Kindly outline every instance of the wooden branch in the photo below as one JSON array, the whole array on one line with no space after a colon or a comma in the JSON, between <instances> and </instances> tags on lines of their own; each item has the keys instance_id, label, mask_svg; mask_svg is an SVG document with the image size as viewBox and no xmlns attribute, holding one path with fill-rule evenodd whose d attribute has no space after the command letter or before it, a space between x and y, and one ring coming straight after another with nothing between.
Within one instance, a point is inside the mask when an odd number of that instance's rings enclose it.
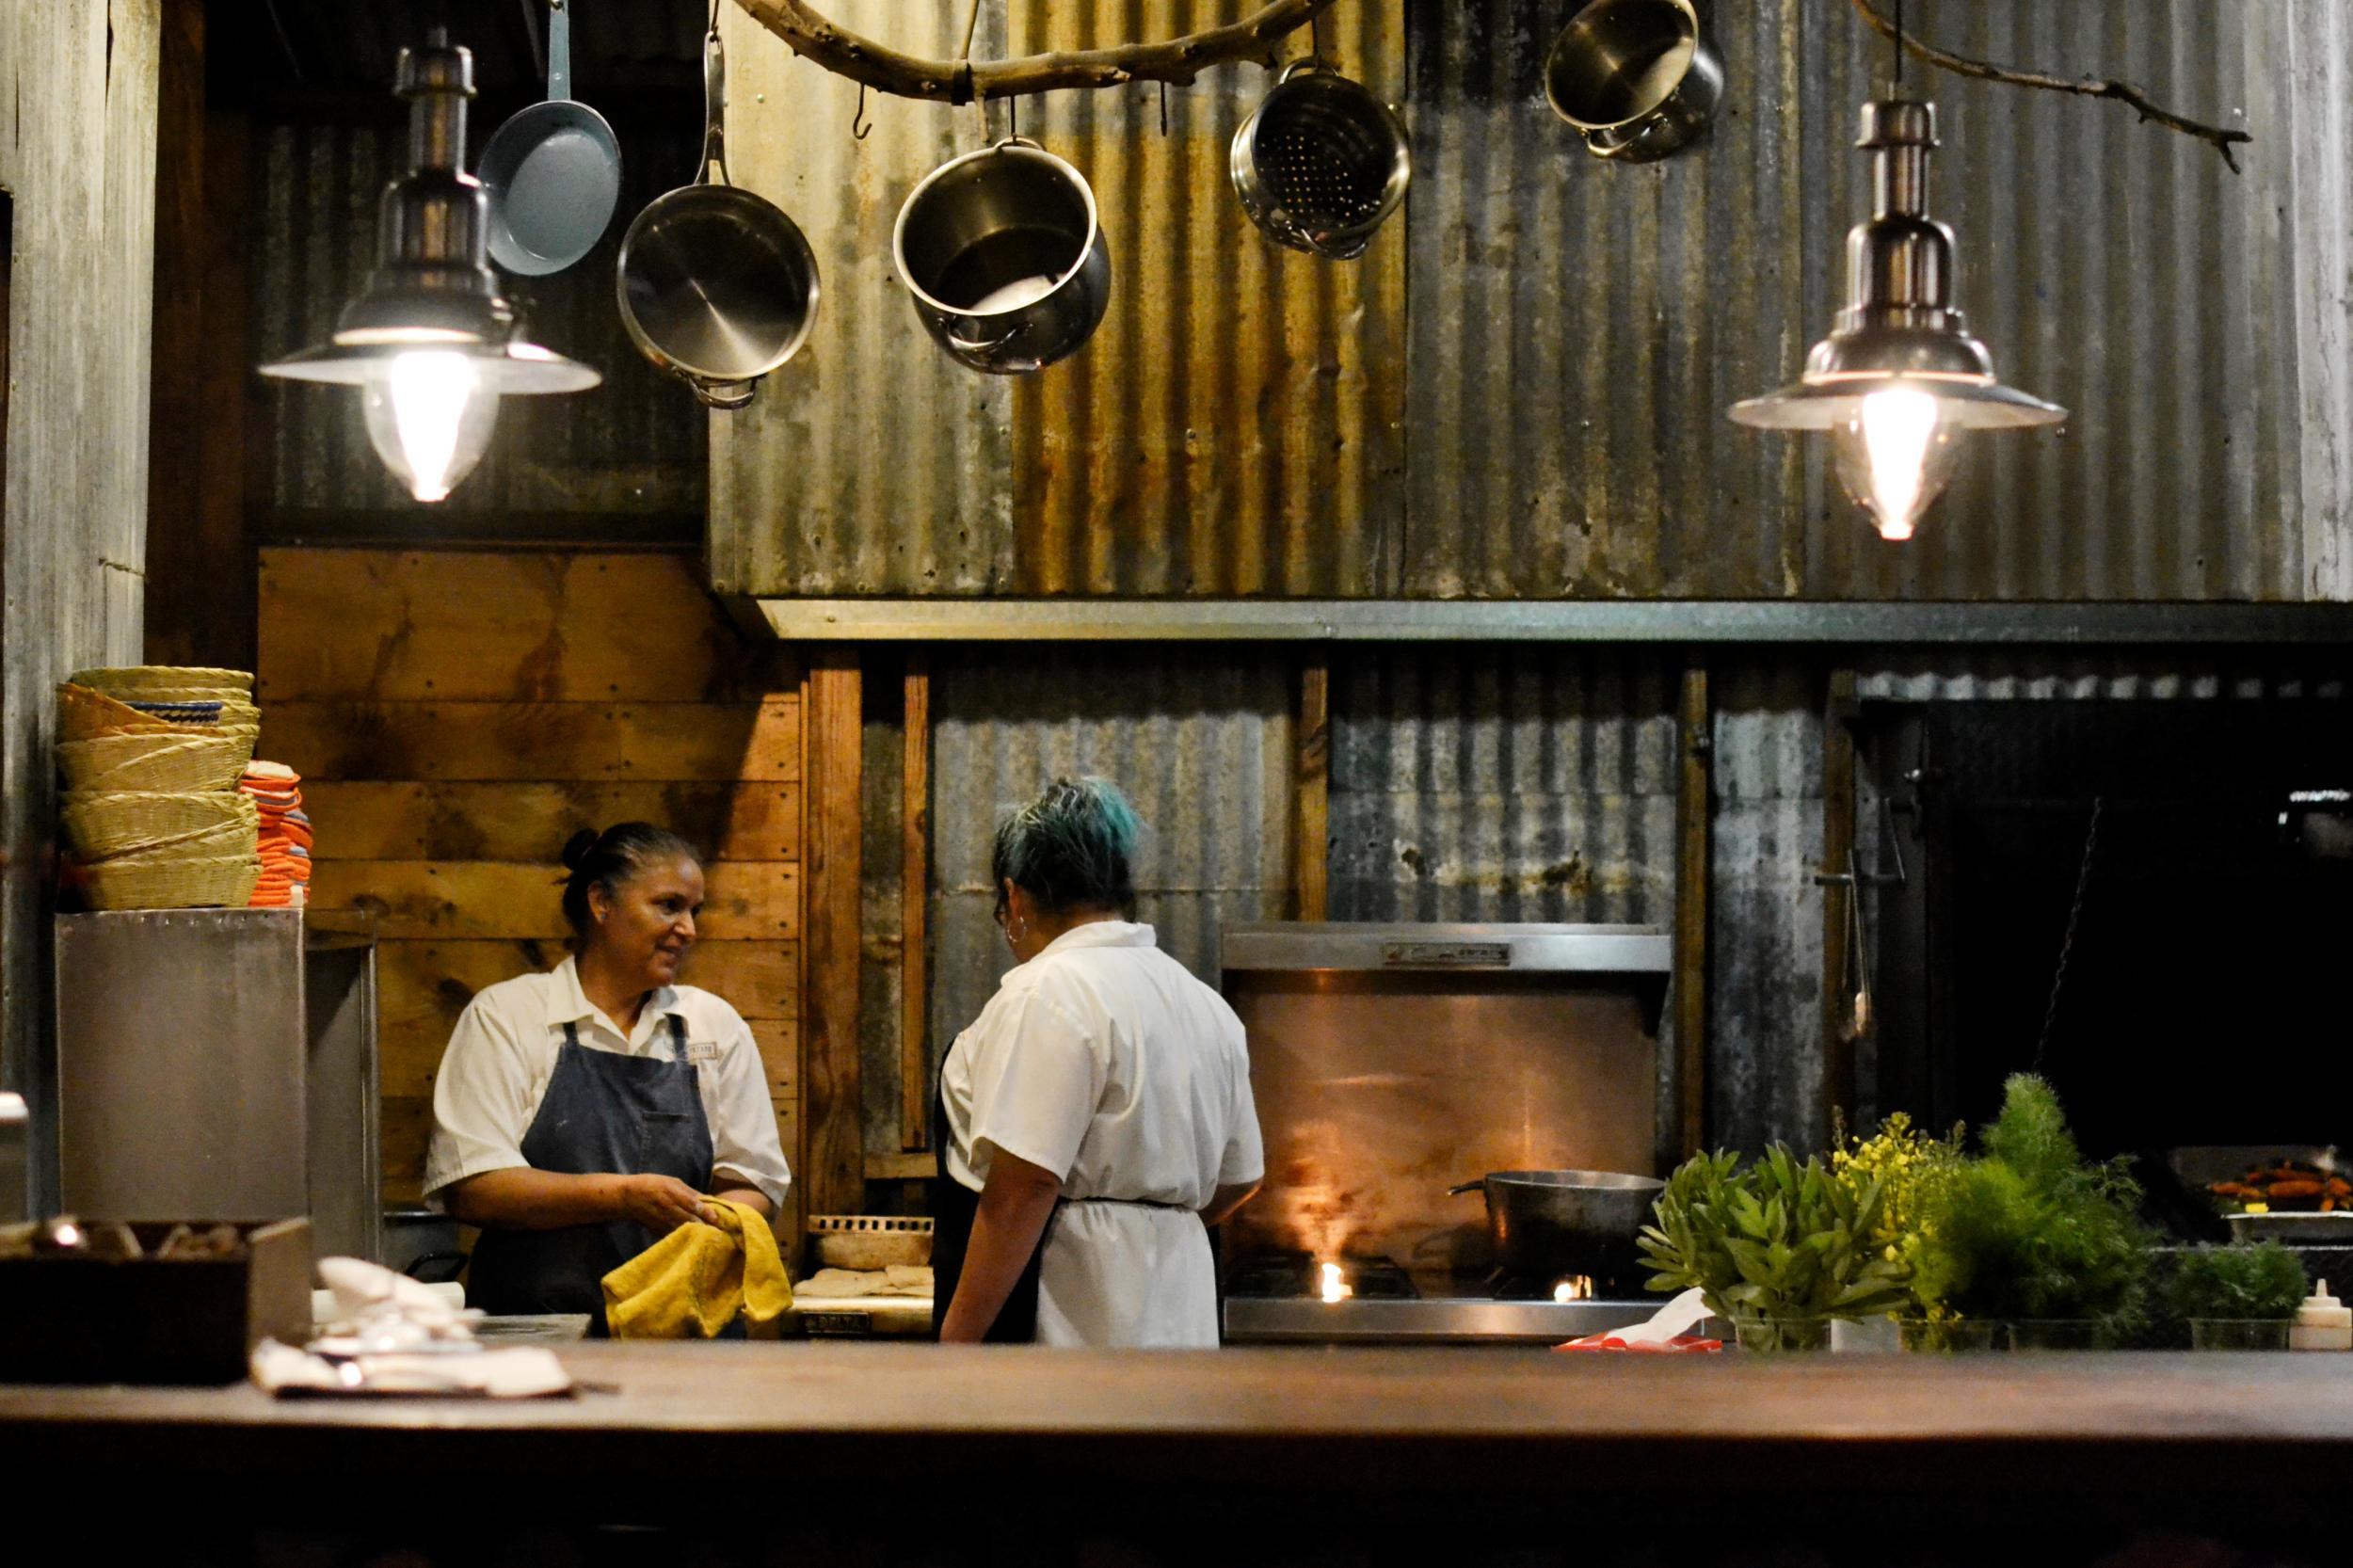
<instances>
[{"instance_id":1,"label":"wooden branch","mask_svg":"<svg viewBox=\"0 0 2353 1568\"><path fill-rule=\"evenodd\" d=\"M1337 0L1273 0L1241 22L1160 42L1126 44L1112 48L1041 54L1007 60L973 61L924 58L902 53L833 24L808 0L735 0L741 8L799 55L835 73L879 90L905 97L955 103L1008 97L1059 88L1100 88L1144 81L1188 85L1209 67L1248 58L1272 65L1280 40L1309 22Z\"/></svg>"},{"instance_id":2,"label":"wooden branch","mask_svg":"<svg viewBox=\"0 0 2353 1568\"><path fill-rule=\"evenodd\" d=\"M2232 147L2253 140L2249 132L2214 126L2185 117L2153 104L2140 88L2124 82L2089 76L2068 78L2040 72L2008 69L1935 48L1908 28L1898 41L1906 52L1928 64L1968 78L2117 101L2133 108L2139 119L2213 144L2233 173L2240 172ZM1851 0L1857 10L1879 34L1897 41L1895 24L1877 10L1870 0Z\"/></svg>"}]
</instances>

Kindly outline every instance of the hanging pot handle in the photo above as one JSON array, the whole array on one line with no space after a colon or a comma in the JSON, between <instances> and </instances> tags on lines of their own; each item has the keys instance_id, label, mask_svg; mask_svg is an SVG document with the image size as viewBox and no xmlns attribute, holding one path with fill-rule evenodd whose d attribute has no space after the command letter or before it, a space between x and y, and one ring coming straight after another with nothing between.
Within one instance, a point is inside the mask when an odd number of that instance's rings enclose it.
<instances>
[{"instance_id":1,"label":"hanging pot handle","mask_svg":"<svg viewBox=\"0 0 2353 1568\"><path fill-rule=\"evenodd\" d=\"M1484 1186L1483 1177L1455 1185L1448 1189L1448 1195L1463 1195L1477 1192L1483 1192Z\"/></svg>"},{"instance_id":2,"label":"hanging pot handle","mask_svg":"<svg viewBox=\"0 0 2353 1568\"><path fill-rule=\"evenodd\" d=\"M1613 159L1627 156L1642 145L1641 138L1650 122L1645 120L1641 129L1626 134L1623 128L1606 128L1588 130L1583 134L1589 152L1598 157Z\"/></svg>"},{"instance_id":3,"label":"hanging pot handle","mask_svg":"<svg viewBox=\"0 0 2353 1568\"><path fill-rule=\"evenodd\" d=\"M547 65L547 88L549 101L562 102L570 99L569 38L568 0L550 0Z\"/></svg>"},{"instance_id":4,"label":"hanging pot handle","mask_svg":"<svg viewBox=\"0 0 2353 1568\"><path fill-rule=\"evenodd\" d=\"M723 43L714 25L704 40L704 76L706 109L703 145L695 184L710 184L709 171L714 163L719 169L719 184L732 184L725 157L723 125L726 99L726 71Z\"/></svg>"},{"instance_id":5,"label":"hanging pot handle","mask_svg":"<svg viewBox=\"0 0 2353 1568\"><path fill-rule=\"evenodd\" d=\"M946 330L945 336L948 345L958 354L992 355L1003 349L1023 336L1028 329L1027 322L1018 322L992 339L974 339L964 337L952 328Z\"/></svg>"},{"instance_id":6,"label":"hanging pot handle","mask_svg":"<svg viewBox=\"0 0 2353 1568\"><path fill-rule=\"evenodd\" d=\"M740 409L753 402L758 384L757 378L736 381L712 380L680 370L679 375L703 405L709 408L725 410Z\"/></svg>"},{"instance_id":7,"label":"hanging pot handle","mask_svg":"<svg viewBox=\"0 0 2353 1568\"><path fill-rule=\"evenodd\" d=\"M1319 72L1330 69L1313 54L1288 62L1277 72L1276 86L1289 82L1295 75L1305 72Z\"/></svg>"},{"instance_id":8,"label":"hanging pot handle","mask_svg":"<svg viewBox=\"0 0 2353 1568\"><path fill-rule=\"evenodd\" d=\"M1028 136L1015 134L998 139L992 146L992 151L1001 151L1015 146L1043 152L1042 144Z\"/></svg>"}]
</instances>

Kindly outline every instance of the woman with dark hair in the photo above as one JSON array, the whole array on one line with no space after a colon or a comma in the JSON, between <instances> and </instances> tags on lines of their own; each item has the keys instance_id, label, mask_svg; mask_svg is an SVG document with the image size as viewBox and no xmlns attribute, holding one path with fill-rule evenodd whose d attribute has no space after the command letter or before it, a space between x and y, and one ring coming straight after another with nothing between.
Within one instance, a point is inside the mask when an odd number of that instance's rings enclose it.
<instances>
[{"instance_id":1,"label":"woman with dark hair","mask_svg":"<svg viewBox=\"0 0 2353 1568\"><path fill-rule=\"evenodd\" d=\"M998 920L1016 963L978 1019L955 1040L942 1066L935 1303L940 1338L1094 1346L1216 1346L1215 1269L1207 1232L1249 1199L1264 1172L1241 1023L1220 996L1156 947L1152 927L1133 922L1132 862L1141 827L1126 798L1107 780L1060 779L998 828L992 856Z\"/></svg>"},{"instance_id":2,"label":"woman with dark hair","mask_svg":"<svg viewBox=\"0 0 2353 1568\"><path fill-rule=\"evenodd\" d=\"M468 1271L471 1302L494 1314L586 1313L602 1332L602 1276L682 1224L707 1217L710 1197L737 1201L773 1218L790 1184L756 1044L740 1015L716 995L675 983L705 897L702 869L693 848L676 835L641 822L577 834L565 849L564 913L574 933L573 953L549 972L522 975L479 991L459 1019L436 1078L433 1128L424 1179L427 1200L482 1230Z\"/></svg>"}]
</instances>

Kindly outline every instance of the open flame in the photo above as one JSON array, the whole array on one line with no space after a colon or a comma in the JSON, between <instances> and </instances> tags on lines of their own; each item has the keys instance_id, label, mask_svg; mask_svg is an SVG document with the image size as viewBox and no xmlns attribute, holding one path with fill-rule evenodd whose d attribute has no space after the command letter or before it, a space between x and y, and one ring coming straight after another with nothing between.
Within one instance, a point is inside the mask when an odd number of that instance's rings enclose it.
<instances>
[{"instance_id":1,"label":"open flame","mask_svg":"<svg viewBox=\"0 0 2353 1568\"><path fill-rule=\"evenodd\" d=\"M1566 1303L1593 1299L1594 1286L1592 1277L1584 1275L1571 1275L1559 1280L1553 1288L1552 1298L1555 1303Z\"/></svg>"},{"instance_id":2,"label":"open flame","mask_svg":"<svg viewBox=\"0 0 2353 1568\"><path fill-rule=\"evenodd\" d=\"M1321 1300L1327 1303L1337 1303L1353 1295L1353 1287L1344 1279L1340 1265L1334 1262L1321 1262L1320 1266L1320 1293Z\"/></svg>"}]
</instances>

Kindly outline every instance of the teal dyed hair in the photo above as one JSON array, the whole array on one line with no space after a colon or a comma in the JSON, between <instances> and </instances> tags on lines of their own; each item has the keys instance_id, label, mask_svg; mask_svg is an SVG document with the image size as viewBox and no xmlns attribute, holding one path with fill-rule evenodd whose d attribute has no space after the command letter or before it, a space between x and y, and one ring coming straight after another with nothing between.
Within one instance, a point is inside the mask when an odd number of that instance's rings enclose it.
<instances>
[{"instance_id":1,"label":"teal dyed hair","mask_svg":"<svg viewBox=\"0 0 2353 1568\"><path fill-rule=\"evenodd\" d=\"M1048 914L1060 915L1080 910L1106 909L1131 916L1135 902L1132 867L1143 825L1123 792L1108 780L1094 776L1056 779L1040 796L1008 815L996 831L992 853L992 878L1001 914L1007 881L1029 892Z\"/></svg>"}]
</instances>

